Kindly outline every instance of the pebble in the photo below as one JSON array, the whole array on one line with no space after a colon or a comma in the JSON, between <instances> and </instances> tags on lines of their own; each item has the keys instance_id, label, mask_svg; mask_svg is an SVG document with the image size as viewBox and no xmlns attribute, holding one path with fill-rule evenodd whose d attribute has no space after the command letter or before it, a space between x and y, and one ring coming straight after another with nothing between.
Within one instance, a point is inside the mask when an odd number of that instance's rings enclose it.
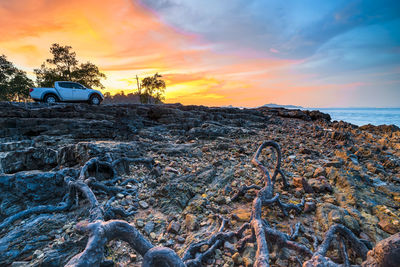
<instances>
[{"instance_id":1,"label":"pebble","mask_svg":"<svg viewBox=\"0 0 400 267\"><path fill-rule=\"evenodd\" d=\"M234 217L239 221L246 222L248 222L250 219L251 214L250 209L244 209L240 208L238 209L237 209L232 212Z\"/></svg>"},{"instance_id":2,"label":"pebble","mask_svg":"<svg viewBox=\"0 0 400 267\"><path fill-rule=\"evenodd\" d=\"M304 212L306 213L311 212L316 210L316 204L313 202L305 202L304 208Z\"/></svg>"},{"instance_id":3,"label":"pebble","mask_svg":"<svg viewBox=\"0 0 400 267\"><path fill-rule=\"evenodd\" d=\"M144 227L144 231L149 235L152 231L153 233L153 231L155 227L155 223L152 221L150 221L146 223Z\"/></svg>"},{"instance_id":4,"label":"pebble","mask_svg":"<svg viewBox=\"0 0 400 267\"><path fill-rule=\"evenodd\" d=\"M202 245L200 249L200 252L204 252L208 249L208 245Z\"/></svg>"},{"instance_id":5,"label":"pebble","mask_svg":"<svg viewBox=\"0 0 400 267\"><path fill-rule=\"evenodd\" d=\"M238 265L242 263L243 260L242 259L239 253L237 251L234 255L233 253L232 259L234 263Z\"/></svg>"},{"instance_id":6,"label":"pebble","mask_svg":"<svg viewBox=\"0 0 400 267\"><path fill-rule=\"evenodd\" d=\"M147 209L149 207L148 203L142 200L143 201L139 201L139 206L143 209Z\"/></svg>"},{"instance_id":7,"label":"pebble","mask_svg":"<svg viewBox=\"0 0 400 267\"><path fill-rule=\"evenodd\" d=\"M176 240L177 240L178 243L183 244L184 243L186 239L185 238L181 236L177 236Z\"/></svg>"},{"instance_id":8,"label":"pebble","mask_svg":"<svg viewBox=\"0 0 400 267\"><path fill-rule=\"evenodd\" d=\"M135 262L137 259L137 255L132 253L132 254L129 255L130 259L131 262Z\"/></svg>"},{"instance_id":9,"label":"pebble","mask_svg":"<svg viewBox=\"0 0 400 267\"><path fill-rule=\"evenodd\" d=\"M166 247L171 247L175 244L174 240L170 239L171 240L168 240L165 244Z\"/></svg>"},{"instance_id":10,"label":"pebble","mask_svg":"<svg viewBox=\"0 0 400 267\"><path fill-rule=\"evenodd\" d=\"M136 225L139 229L140 228L144 227L144 220L142 219L137 219L136 221Z\"/></svg>"},{"instance_id":11,"label":"pebble","mask_svg":"<svg viewBox=\"0 0 400 267\"><path fill-rule=\"evenodd\" d=\"M245 266L246 267L252 267L254 263L253 260L247 257L243 257L243 262Z\"/></svg>"}]
</instances>

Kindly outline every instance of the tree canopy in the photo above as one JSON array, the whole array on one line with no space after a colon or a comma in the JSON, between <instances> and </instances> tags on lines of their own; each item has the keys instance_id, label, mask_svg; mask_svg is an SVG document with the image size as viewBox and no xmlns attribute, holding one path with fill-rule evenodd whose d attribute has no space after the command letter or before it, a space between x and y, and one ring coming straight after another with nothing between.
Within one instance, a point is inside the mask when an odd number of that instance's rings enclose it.
<instances>
[{"instance_id":1,"label":"tree canopy","mask_svg":"<svg viewBox=\"0 0 400 267\"><path fill-rule=\"evenodd\" d=\"M8 61L5 55L0 55L0 100L4 101L5 100L22 100L27 98L29 94L29 88L33 86L33 81L27 77L26 72L23 71L14 66L12 62Z\"/></svg>"},{"instance_id":2,"label":"tree canopy","mask_svg":"<svg viewBox=\"0 0 400 267\"><path fill-rule=\"evenodd\" d=\"M144 78L141 83L140 94L142 103L148 103L153 99L154 99L156 103L161 103L165 98L164 94L165 96L166 85L164 80L158 78L162 78L162 75L161 75L157 73L152 76Z\"/></svg>"},{"instance_id":3,"label":"tree canopy","mask_svg":"<svg viewBox=\"0 0 400 267\"><path fill-rule=\"evenodd\" d=\"M72 46L62 46L54 42L50 48L50 53L52 54L52 58L46 60L39 69L35 69L37 86L52 87L55 81L69 81L78 82L87 87L96 87L105 88L101 82L101 80L107 77L102 73L96 65L90 62L80 64L76 57L76 53L72 51Z\"/></svg>"}]
</instances>

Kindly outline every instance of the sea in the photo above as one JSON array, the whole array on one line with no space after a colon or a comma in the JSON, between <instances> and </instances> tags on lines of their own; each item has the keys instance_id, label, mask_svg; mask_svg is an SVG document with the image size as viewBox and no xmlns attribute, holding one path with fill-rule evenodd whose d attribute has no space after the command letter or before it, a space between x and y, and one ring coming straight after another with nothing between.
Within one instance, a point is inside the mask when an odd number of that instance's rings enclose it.
<instances>
[{"instance_id":1,"label":"sea","mask_svg":"<svg viewBox=\"0 0 400 267\"><path fill-rule=\"evenodd\" d=\"M377 125L387 124L385 125L393 124L400 127L400 108L304 108L310 110L318 110L322 112L330 115L333 121L335 120L340 121L340 120L354 124L360 126L368 124Z\"/></svg>"}]
</instances>

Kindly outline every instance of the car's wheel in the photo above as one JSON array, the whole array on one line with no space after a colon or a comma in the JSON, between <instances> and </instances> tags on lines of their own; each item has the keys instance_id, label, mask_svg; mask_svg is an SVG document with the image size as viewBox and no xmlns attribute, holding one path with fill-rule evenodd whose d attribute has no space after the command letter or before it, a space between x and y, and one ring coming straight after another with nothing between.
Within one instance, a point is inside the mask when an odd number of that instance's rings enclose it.
<instances>
[{"instance_id":1,"label":"car's wheel","mask_svg":"<svg viewBox=\"0 0 400 267\"><path fill-rule=\"evenodd\" d=\"M93 105L99 105L101 102L101 98L96 94L95 94L91 96L89 100L89 103Z\"/></svg>"},{"instance_id":2,"label":"car's wheel","mask_svg":"<svg viewBox=\"0 0 400 267\"><path fill-rule=\"evenodd\" d=\"M50 103L48 104L55 103L56 103L58 99L57 98L56 96L52 94L49 94L45 96L44 101L46 103Z\"/></svg>"}]
</instances>

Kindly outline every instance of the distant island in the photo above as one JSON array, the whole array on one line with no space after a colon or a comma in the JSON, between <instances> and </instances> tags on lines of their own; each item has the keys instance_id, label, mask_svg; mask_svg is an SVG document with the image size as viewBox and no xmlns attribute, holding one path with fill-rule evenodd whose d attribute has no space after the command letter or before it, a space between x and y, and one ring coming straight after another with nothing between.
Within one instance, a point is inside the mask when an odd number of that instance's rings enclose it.
<instances>
[{"instance_id":1,"label":"distant island","mask_svg":"<svg viewBox=\"0 0 400 267\"><path fill-rule=\"evenodd\" d=\"M302 106L290 105L281 105L273 103L268 103L270 104L266 104L261 107L279 108L287 108L292 109L294 108L299 109L303 109L303 107Z\"/></svg>"}]
</instances>

